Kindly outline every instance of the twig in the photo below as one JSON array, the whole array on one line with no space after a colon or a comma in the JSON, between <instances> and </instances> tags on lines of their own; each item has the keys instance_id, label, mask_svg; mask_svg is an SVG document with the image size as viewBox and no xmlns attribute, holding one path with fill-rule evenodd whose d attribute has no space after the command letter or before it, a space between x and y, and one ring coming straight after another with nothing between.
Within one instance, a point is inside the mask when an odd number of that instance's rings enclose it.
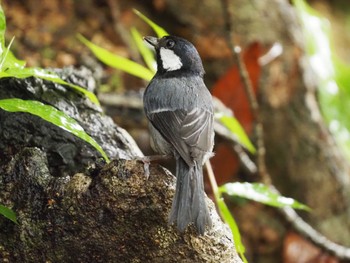
<instances>
[{"instance_id":1,"label":"twig","mask_svg":"<svg viewBox=\"0 0 350 263\"><path fill-rule=\"evenodd\" d=\"M232 24L231 25L232 16L230 12L229 4L229 0L223 0L221 1L224 12L225 25L227 32L227 40L234 57L236 61L242 82L245 90L255 118L256 123L255 127L255 131L257 138L257 162L258 172L262 179L265 184L271 184L271 178L268 176L265 161L265 150L263 128L259 109L259 105L256 98L254 91L253 86L250 79L245 65L242 59L241 52L241 48L237 45L234 44L233 40L234 38Z\"/></svg>"},{"instance_id":2,"label":"twig","mask_svg":"<svg viewBox=\"0 0 350 263\"><path fill-rule=\"evenodd\" d=\"M213 170L211 164L209 160L208 159L205 163L206 171L207 169L208 176L210 183L210 184L212 187L212 192L215 193L213 194L218 193L218 187Z\"/></svg>"},{"instance_id":3,"label":"twig","mask_svg":"<svg viewBox=\"0 0 350 263\"><path fill-rule=\"evenodd\" d=\"M104 105L120 108L125 108L138 110L143 111L143 104L141 96L136 93L130 94L126 94L106 93L99 93L98 98L102 103Z\"/></svg>"},{"instance_id":4,"label":"twig","mask_svg":"<svg viewBox=\"0 0 350 263\"><path fill-rule=\"evenodd\" d=\"M310 240L314 244L328 252L334 255L338 258L342 260L350 260L350 248L345 247L341 245L335 243L327 238L323 235L317 231L300 217L295 211L295 210L289 207L286 207L281 209L286 218L289 223L293 225L294 229Z\"/></svg>"},{"instance_id":5,"label":"twig","mask_svg":"<svg viewBox=\"0 0 350 263\"><path fill-rule=\"evenodd\" d=\"M233 133L228 130L225 126L218 121L214 121L214 129L216 134L219 135L227 141L230 142L240 161L244 168L251 174L256 174L257 172L257 167L253 161L250 158L246 152L243 148L238 142L237 139Z\"/></svg>"},{"instance_id":6,"label":"twig","mask_svg":"<svg viewBox=\"0 0 350 263\"><path fill-rule=\"evenodd\" d=\"M229 8L229 0L221 0L226 26L228 42L238 66L241 79L249 100L256 122L255 132L257 137L258 171L260 174L263 181L271 185L271 178L266 168L265 159L265 148L263 138L263 128L259 110L259 106L247 70L240 54L241 48L233 43L233 38L234 39L231 21L232 17ZM350 260L350 248L342 246L333 242L317 231L300 217L293 208L287 207L281 209L285 218L293 227L297 231L312 242L317 246L343 260ZM275 189L276 192L279 192Z\"/></svg>"},{"instance_id":7,"label":"twig","mask_svg":"<svg viewBox=\"0 0 350 263\"><path fill-rule=\"evenodd\" d=\"M248 172L252 174L256 174L257 172L257 168L255 164L243 148L239 142L236 136L224 125L216 118L215 117L214 125L215 135L219 135L227 141L230 142L233 149L236 153L240 161L243 166ZM232 110L226 107L218 98L214 97L213 96L214 112L217 113L223 114L226 116L233 116L233 114Z\"/></svg>"}]
</instances>

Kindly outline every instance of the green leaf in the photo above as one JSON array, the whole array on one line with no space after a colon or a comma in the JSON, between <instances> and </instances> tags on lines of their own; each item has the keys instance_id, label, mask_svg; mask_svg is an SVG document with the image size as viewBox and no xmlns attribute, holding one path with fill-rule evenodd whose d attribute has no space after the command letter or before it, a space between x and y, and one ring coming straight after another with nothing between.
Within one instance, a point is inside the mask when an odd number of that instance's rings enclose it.
<instances>
[{"instance_id":1,"label":"green leaf","mask_svg":"<svg viewBox=\"0 0 350 263\"><path fill-rule=\"evenodd\" d=\"M37 68L27 68L29 72L32 72L34 77L36 77L50 81L63 85L69 86L71 88L79 92L84 94L87 97L94 103L97 105L100 105L99 101L95 94L77 85L69 83L63 80L55 73L45 69Z\"/></svg>"},{"instance_id":2,"label":"green leaf","mask_svg":"<svg viewBox=\"0 0 350 263\"><path fill-rule=\"evenodd\" d=\"M11 67L4 71L0 72L0 78L9 77L13 77L22 79L25 78L31 77L35 77L54 82L59 84L68 86L73 89L79 92L84 94L87 97L94 103L97 105L100 105L99 101L95 95L95 94L77 85L72 84L67 82L63 80L55 73L48 70L43 69L39 68L27 68Z\"/></svg>"},{"instance_id":3,"label":"green leaf","mask_svg":"<svg viewBox=\"0 0 350 263\"><path fill-rule=\"evenodd\" d=\"M89 136L79 124L79 123L69 116L53 107L42 103L38 101L24 100L14 98L12 99L6 99L0 100L0 108L7 111L12 112L25 112L34 115L38 116L43 119L73 134L93 146L103 157L107 162L110 162L106 154L102 148L93 138Z\"/></svg>"},{"instance_id":4,"label":"green leaf","mask_svg":"<svg viewBox=\"0 0 350 263\"><path fill-rule=\"evenodd\" d=\"M307 206L298 202L292 198L284 197L274 191L267 186L263 184L259 183L244 183L237 182L233 183L228 183L218 188L221 193L225 193L231 196L237 196L256 201L270 206L279 207L291 207L296 209L309 210L311 209Z\"/></svg>"},{"instance_id":5,"label":"green leaf","mask_svg":"<svg viewBox=\"0 0 350 263\"><path fill-rule=\"evenodd\" d=\"M4 56L6 57L1 57L2 59L1 65L0 69L1 69L0 73L3 71L5 71L10 68L14 68L18 71L23 69L25 66L26 62L23 60L17 59L11 51L7 48L5 48L4 52Z\"/></svg>"},{"instance_id":6,"label":"green leaf","mask_svg":"<svg viewBox=\"0 0 350 263\"><path fill-rule=\"evenodd\" d=\"M229 226L232 232L233 238L235 245L237 251L243 261L243 262L247 263L247 259L246 259L244 254L245 252L245 248L241 240L241 236L236 222L234 218L225 203L221 193L218 187L213 173L210 164L207 164L208 174L209 179L212 187L215 201L218 207L218 210L222 218Z\"/></svg>"},{"instance_id":7,"label":"green leaf","mask_svg":"<svg viewBox=\"0 0 350 263\"><path fill-rule=\"evenodd\" d=\"M8 59L8 55L10 51L9 49L13 42L14 38L14 36L11 40L10 44L9 44L8 48L4 48L2 53L1 54L0 70L1 71L3 71L3 66Z\"/></svg>"},{"instance_id":8,"label":"green leaf","mask_svg":"<svg viewBox=\"0 0 350 263\"><path fill-rule=\"evenodd\" d=\"M231 116L226 116L221 114L217 114L216 116L222 124L232 132L236 137L239 143L248 150L252 153L253 153L257 152L254 146L249 139L243 128L235 117Z\"/></svg>"},{"instance_id":9,"label":"green leaf","mask_svg":"<svg viewBox=\"0 0 350 263\"><path fill-rule=\"evenodd\" d=\"M4 12L0 4L0 56L4 53L5 45L5 38L6 24L6 20Z\"/></svg>"},{"instance_id":10,"label":"green leaf","mask_svg":"<svg viewBox=\"0 0 350 263\"><path fill-rule=\"evenodd\" d=\"M132 29L131 27L131 33L138 49L142 56L146 64L151 71L155 73L156 71L156 61L154 57L154 53L148 48L146 46L143 41L143 39L141 35L137 29L133 27Z\"/></svg>"},{"instance_id":11,"label":"green leaf","mask_svg":"<svg viewBox=\"0 0 350 263\"><path fill-rule=\"evenodd\" d=\"M17 224L18 224L17 219L15 212L14 212L10 209L2 205L0 205L0 214L2 215L13 222Z\"/></svg>"},{"instance_id":12,"label":"green leaf","mask_svg":"<svg viewBox=\"0 0 350 263\"><path fill-rule=\"evenodd\" d=\"M241 240L241 236L239 230L239 229L235 220L225 203L222 197L216 196L215 200L217 204L221 215L224 220L229 226L232 232L235 245L237 251L243 261L243 262L247 263L248 262L244 255L245 251L245 248Z\"/></svg>"},{"instance_id":13,"label":"green leaf","mask_svg":"<svg viewBox=\"0 0 350 263\"><path fill-rule=\"evenodd\" d=\"M158 37L159 38L163 37L164 36L169 35L163 28L159 26L144 15L139 11L135 9L133 9L134 13L137 15L143 20L154 30Z\"/></svg>"},{"instance_id":14,"label":"green leaf","mask_svg":"<svg viewBox=\"0 0 350 263\"><path fill-rule=\"evenodd\" d=\"M135 76L150 81L153 77L154 73L147 68L135 62L123 57L114 54L109 51L98 46L89 41L81 35L78 35L79 40L87 46L95 55L98 59L107 65L121 70Z\"/></svg>"}]
</instances>

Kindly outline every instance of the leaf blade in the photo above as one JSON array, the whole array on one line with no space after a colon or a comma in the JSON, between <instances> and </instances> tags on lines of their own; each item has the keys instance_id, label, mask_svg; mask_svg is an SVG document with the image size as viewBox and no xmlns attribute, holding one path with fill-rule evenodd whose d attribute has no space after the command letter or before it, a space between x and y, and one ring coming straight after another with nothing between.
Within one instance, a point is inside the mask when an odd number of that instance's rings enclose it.
<instances>
[{"instance_id":1,"label":"leaf blade","mask_svg":"<svg viewBox=\"0 0 350 263\"><path fill-rule=\"evenodd\" d=\"M6 24L6 20L4 12L0 4L0 56L2 56L4 52L5 46L5 38Z\"/></svg>"},{"instance_id":2,"label":"leaf blade","mask_svg":"<svg viewBox=\"0 0 350 263\"><path fill-rule=\"evenodd\" d=\"M148 48L145 45L142 37L138 30L134 27L132 28L131 29L131 33L133 38L140 53L149 69L154 73L156 72L156 62L154 57L154 53Z\"/></svg>"},{"instance_id":3,"label":"leaf blade","mask_svg":"<svg viewBox=\"0 0 350 263\"><path fill-rule=\"evenodd\" d=\"M243 182L245 183L236 182L234 183L227 183L219 187L219 191L222 193L225 193L231 196L237 196L241 197L258 202L271 206L276 207L285 207L287 206L296 209L306 210L309 211L310 209L309 207L291 198L286 197L282 196L271 189L267 186L263 184L259 183L251 183Z\"/></svg>"},{"instance_id":4,"label":"leaf blade","mask_svg":"<svg viewBox=\"0 0 350 263\"><path fill-rule=\"evenodd\" d=\"M145 67L139 64L124 57L116 55L111 52L96 45L91 42L81 35L78 34L78 39L89 48L100 61L109 66L119 69L137 77L144 79L148 81L152 79L154 75L152 71Z\"/></svg>"},{"instance_id":5,"label":"leaf blade","mask_svg":"<svg viewBox=\"0 0 350 263\"><path fill-rule=\"evenodd\" d=\"M216 116L222 124L234 134L240 144L252 153L253 153L257 152L254 146L251 142L248 136L245 132L243 128L235 117L231 116L227 116L222 114L217 114Z\"/></svg>"},{"instance_id":6,"label":"leaf blade","mask_svg":"<svg viewBox=\"0 0 350 263\"><path fill-rule=\"evenodd\" d=\"M217 186L216 180L210 164L209 162L205 164L208 171L208 175L213 191L214 198L217 205L219 214L220 214L222 219L228 224L231 230L235 246L237 251L244 263L247 263L247 259L246 259L244 254L245 252L245 248L242 242L241 237L238 226L233 216L226 205L223 198L222 199L222 194Z\"/></svg>"},{"instance_id":7,"label":"leaf blade","mask_svg":"<svg viewBox=\"0 0 350 263\"><path fill-rule=\"evenodd\" d=\"M12 112L24 112L32 114L37 116L55 125L69 132L93 146L102 156L109 163L109 159L104 151L100 145L91 137L90 137L78 123L78 122L69 116L53 107L42 103L38 101L27 100L23 100L15 98L10 99L6 99L0 100L0 108L7 111Z\"/></svg>"},{"instance_id":8,"label":"leaf blade","mask_svg":"<svg viewBox=\"0 0 350 263\"><path fill-rule=\"evenodd\" d=\"M215 199L219 209L220 213L224 220L229 226L232 232L233 237L235 246L237 251L244 263L248 262L244 254L245 252L245 248L242 242L240 232L237 224L234 218L225 203L223 199L224 198L216 197Z\"/></svg>"},{"instance_id":9,"label":"leaf blade","mask_svg":"<svg viewBox=\"0 0 350 263\"><path fill-rule=\"evenodd\" d=\"M87 97L94 103L99 106L100 104L99 100L98 99L95 94L77 85L67 82L63 80L55 73L44 69L38 68L28 68L28 70L33 70L33 76L36 77L50 81L63 85L69 86L71 88L83 94Z\"/></svg>"},{"instance_id":10,"label":"leaf blade","mask_svg":"<svg viewBox=\"0 0 350 263\"><path fill-rule=\"evenodd\" d=\"M2 205L0 205L0 214L4 216L6 218L10 220L16 224L18 224L16 213L11 209L6 207Z\"/></svg>"},{"instance_id":11,"label":"leaf blade","mask_svg":"<svg viewBox=\"0 0 350 263\"><path fill-rule=\"evenodd\" d=\"M55 73L45 69L39 68L21 68L14 67L10 68L5 71L0 72L0 78L11 77L22 79L30 77L35 77L54 82L59 84L68 86L73 89L83 94L87 97L94 103L99 106L100 104L98 99L95 94L77 85L70 83L67 82L63 80Z\"/></svg>"},{"instance_id":12,"label":"leaf blade","mask_svg":"<svg viewBox=\"0 0 350 263\"><path fill-rule=\"evenodd\" d=\"M143 20L154 30L158 37L159 38L163 37L164 36L169 35L166 30L159 26L143 14L139 11L137 9L133 9L133 12Z\"/></svg>"}]
</instances>

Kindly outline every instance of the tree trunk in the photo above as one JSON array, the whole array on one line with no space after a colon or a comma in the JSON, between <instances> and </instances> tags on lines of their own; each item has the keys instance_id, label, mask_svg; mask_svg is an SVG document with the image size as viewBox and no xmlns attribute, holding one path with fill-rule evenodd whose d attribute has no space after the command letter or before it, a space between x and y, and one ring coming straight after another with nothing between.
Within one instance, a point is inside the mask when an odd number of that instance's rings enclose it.
<instances>
[{"instance_id":1,"label":"tree trunk","mask_svg":"<svg viewBox=\"0 0 350 263\"><path fill-rule=\"evenodd\" d=\"M267 51L275 44L280 44L282 48L282 54L266 65L262 66L262 72L257 95L264 129L264 141L266 149L266 161L267 169L272 178L273 183L283 195L292 197L310 206L313 211L300 213L307 222L316 229L332 240L346 246L350 246L350 181L349 164L335 143L321 116L317 98L317 78L312 72L305 56L304 47L305 43L298 18L292 5L286 0L272 0L267 1L255 0L250 1L242 0L229 1L235 37L234 41L244 49L253 43L257 43ZM192 31L188 36L195 44L203 54L205 67L209 73L208 80L221 77L229 66L228 47L221 45L228 33L225 28L222 9L219 1L187 1L167 0L171 14L184 24L189 25ZM243 237L259 240L264 239L257 233L246 233L244 229L251 232L252 226L256 226L258 221L262 226L276 219L268 215L266 221L260 220L257 214L249 221L250 207L244 211L240 210L237 217L244 232ZM233 91L242 87L238 83L227 84L227 98L232 87ZM281 248L280 241L276 244ZM255 247L251 249L253 254L258 252L253 252ZM238 112L239 108L232 109Z\"/></svg>"}]
</instances>

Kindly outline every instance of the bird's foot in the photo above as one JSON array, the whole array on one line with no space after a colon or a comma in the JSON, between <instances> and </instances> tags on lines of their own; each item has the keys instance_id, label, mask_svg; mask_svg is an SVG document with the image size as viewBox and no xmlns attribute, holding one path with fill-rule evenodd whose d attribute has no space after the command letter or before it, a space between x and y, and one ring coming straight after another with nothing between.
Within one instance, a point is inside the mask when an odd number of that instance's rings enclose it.
<instances>
[{"instance_id":1,"label":"bird's foot","mask_svg":"<svg viewBox=\"0 0 350 263\"><path fill-rule=\"evenodd\" d=\"M149 156L137 157L136 160L141 161L143 162L144 166L144 174L147 180L149 178L150 174L149 167L151 162L154 161L165 160L171 158L171 156L169 155L151 155L153 156Z\"/></svg>"}]
</instances>

